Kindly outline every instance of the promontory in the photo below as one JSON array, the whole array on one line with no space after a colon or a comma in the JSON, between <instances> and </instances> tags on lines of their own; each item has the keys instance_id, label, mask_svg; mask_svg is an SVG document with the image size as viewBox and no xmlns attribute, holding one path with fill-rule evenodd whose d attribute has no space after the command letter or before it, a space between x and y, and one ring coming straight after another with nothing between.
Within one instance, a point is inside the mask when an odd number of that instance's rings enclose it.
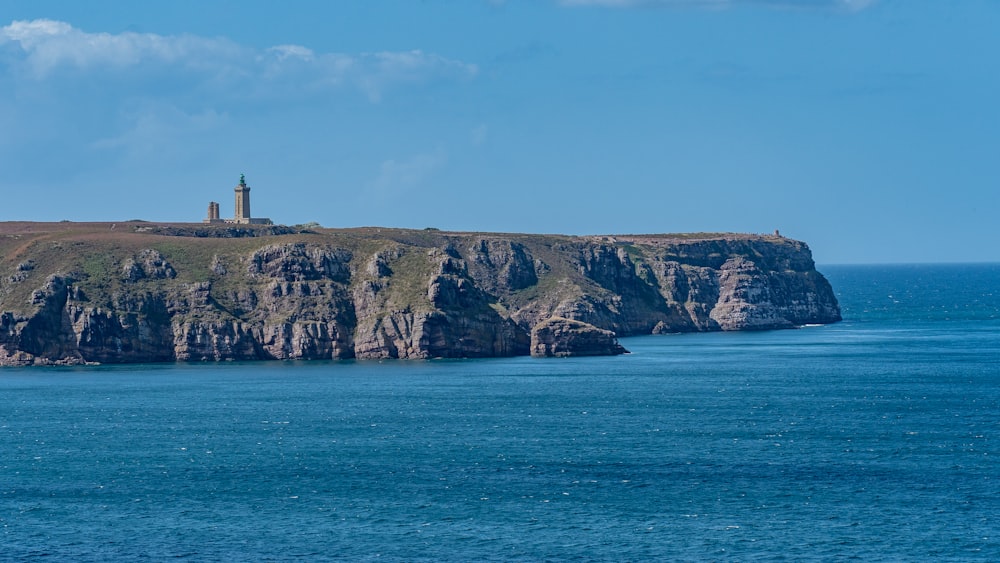
<instances>
[{"instance_id":1,"label":"promontory","mask_svg":"<svg viewBox=\"0 0 1000 563\"><path fill-rule=\"evenodd\" d=\"M829 282L817 271L807 244L777 235L729 234L682 234L583 236L476 233L380 228L332 229L265 225L132 223L0 223L0 365L295 359L466 358L512 356L608 355L624 352L616 337L656 333L777 329L836 322L842 317Z\"/></svg>"}]
</instances>

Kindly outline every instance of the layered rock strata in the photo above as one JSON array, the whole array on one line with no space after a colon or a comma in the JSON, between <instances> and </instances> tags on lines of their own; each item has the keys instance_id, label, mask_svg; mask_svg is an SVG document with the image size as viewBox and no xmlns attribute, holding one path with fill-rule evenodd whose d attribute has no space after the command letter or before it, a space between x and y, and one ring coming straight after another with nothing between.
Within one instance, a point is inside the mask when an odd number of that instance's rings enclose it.
<instances>
[{"instance_id":1,"label":"layered rock strata","mask_svg":"<svg viewBox=\"0 0 1000 563\"><path fill-rule=\"evenodd\" d=\"M806 244L778 236L736 235L665 235L598 237L481 234L372 229L258 232L234 238L199 227L187 237L185 226L123 228L110 237L102 224L24 224L20 231L9 224L0 243L0 365L294 359L393 358L460 358L526 355L555 356L623 353L615 337L654 333L785 328L840 320L839 306L828 282L816 269Z\"/></svg>"}]
</instances>

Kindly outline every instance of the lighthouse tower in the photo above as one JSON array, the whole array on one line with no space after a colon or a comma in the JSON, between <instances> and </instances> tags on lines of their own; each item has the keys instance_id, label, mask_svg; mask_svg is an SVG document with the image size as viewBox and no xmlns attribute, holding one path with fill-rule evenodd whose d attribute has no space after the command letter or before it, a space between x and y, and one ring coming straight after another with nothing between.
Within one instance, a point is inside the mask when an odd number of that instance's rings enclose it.
<instances>
[{"instance_id":1,"label":"lighthouse tower","mask_svg":"<svg viewBox=\"0 0 1000 563\"><path fill-rule=\"evenodd\" d=\"M250 189L246 184L245 179L245 175L241 173L240 182L235 188L235 211L234 222L238 224L247 224L251 223L250 199Z\"/></svg>"}]
</instances>

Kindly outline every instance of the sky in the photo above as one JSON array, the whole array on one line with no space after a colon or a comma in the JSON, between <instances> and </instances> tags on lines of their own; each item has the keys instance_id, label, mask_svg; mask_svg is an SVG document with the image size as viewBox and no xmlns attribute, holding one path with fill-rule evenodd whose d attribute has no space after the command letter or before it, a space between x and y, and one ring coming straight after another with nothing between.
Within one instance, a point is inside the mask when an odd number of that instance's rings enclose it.
<instances>
[{"instance_id":1,"label":"sky","mask_svg":"<svg viewBox=\"0 0 1000 563\"><path fill-rule=\"evenodd\" d=\"M998 174L1000 157L1000 3L995 0L308 0L175 0L162 2L47 0L0 1L0 221L201 221L211 200L220 203L222 217L233 216L234 188L243 172L252 190L252 213L288 225L316 222L328 227L378 226L470 231L600 234L696 232L773 233L807 241L818 264L1000 261Z\"/></svg>"}]
</instances>

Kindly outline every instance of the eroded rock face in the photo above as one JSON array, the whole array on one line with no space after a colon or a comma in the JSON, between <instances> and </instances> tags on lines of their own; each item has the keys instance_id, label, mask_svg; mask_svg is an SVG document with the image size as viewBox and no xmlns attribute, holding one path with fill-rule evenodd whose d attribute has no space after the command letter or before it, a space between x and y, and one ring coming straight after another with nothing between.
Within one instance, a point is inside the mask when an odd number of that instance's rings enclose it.
<instances>
[{"instance_id":1,"label":"eroded rock face","mask_svg":"<svg viewBox=\"0 0 1000 563\"><path fill-rule=\"evenodd\" d=\"M761 241L748 240L698 241L686 249L684 245L673 244L651 256L650 265L661 294L669 304L679 306L682 311L681 318L657 328L653 332L684 331L686 322L695 330L755 330L789 328L810 323L829 323L841 320L839 305L827 280L816 271L809 250L803 243L781 239L779 244L765 244Z\"/></svg>"},{"instance_id":2,"label":"eroded rock face","mask_svg":"<svg viewBox=\"0 0 1000 563\"><path fill-rule=\"evenodd\" d=\"M530 354L535 357L601 356L622 354L629 352L620 345L614 333L583 322L559 317L553 317L536 325L531 332Z\"/></svg>"},{"instance_id":3,"label":"eroded rock face","mask_svg":"<svg viewBox=\"0 0 1000 563\"><path fill-rule=\"evenodd\" d=\"M176 277L176 272L170 263L166 261L162 255L157 251L153 249L143 249L136 256L125 261L122 270L123 279L128 282L135 282L144 279L171 279Z\"/></svg>"},{"instance_id":4,"label":"eroded rock face","mask_svg":"<svg viewBox=\"0 0 1000 563\"><path fill-rule=\"evenodd\" d=\"M485 291L493 294L516 291L535 285L538 281L535 262L530 253L523 244L503 239L479 239L469 248L468 257L469 264L468 269L475 283Z\"/></svg>"},{"instance_id":5,"label":"eroded rock face","mask_svg":"<svg viewBox=\"0 0 1000 563\"><path fill-rule=\"evenodd\" d=\"M772 300L771 288L766 275L753 262L742 257L736 257L728 260L721 266L719 278L719 296L715 306L709 315L723 330L791 328L793 323L782 316Z\"/></svg>"},{"instance_id":6,"label":"eroded rock face","mask_svg":"<svg viewBox=\"0 0 1000 563\"><path fill-rule=\"evenodd\" d=\"M199 252L168 252L148 238L130 247L144 249L108 257L103 247L91 251L108 265L105 269L77 267L71 274L48 270L44 259L22 255L0 262L0 365L291 359L394 358L405 359L616 354L625 352L615 337L654 333L785 328L840 320L839 307L828 282L815 269L808 246L780 237L735 236L690 240L655 236L599 239L526 235L494 236L395 231L389 236L311 235L303 240L282 236L219 242ZM184 239L175 235L166 249L175 249Z\"/></svg>"},{"instance_id":7,"label":"eroded rock face","mask_svg":"<svg viewBox=\"0 0 1000 563\"><path fill-rule=\"evenodd\" d=\"M433 251L424 258L430 268L425 293L405 299L406 308L394 307L392 279L384 279L383 272L392 270L390 265L366 268L380 279L364 281L355 293L356 310L359 320L355 347L357 358L402 358L407 359L485 357L526 355L528 346L527 333L491 306L492 297L476 285L464 260L455 257L453 249L448 246L439 252ZM397 253L395 259L403 257Z\"/></svg>"},{"instance_id":8,"label":"eroded rock face","mask_svg":"<svg viewBox=\"0 0 1000 563\"><path fill-rule=\"evenodd\" d=\"M270 245L255 251L250 257L248 271L253 276L261 276L288 281L298 281L327 279L344 282L348 280L350 275L348 264L352 258L351 252L340 249L319 248L300 243L284 245Z\"/></svg>"},{"instance_id":9,"label":"eroded rock face","mask_svg":"<svg viewBox=\"0 0 1000 563\"><path fill-rule=\"evenodd\" d=\"M174 341L166 302L151 293L134 295L120 295L116 309L89 306L71 298L64 307L72 325L72 332L80 357L86 361L104 363L141 362L154 362L171 361L175 359Z\"/></svg>"},{"instance_id":10,"label":"eroded rock face","mask_svg":"<svg viewBox=\"0 0 1000 563\"><path fill-rule=\"evenodd\" d=\"M52 274L48 277L42 287L32 292L29 301L33 313L28 315L0 314L0 365L69 365L85 363L74 342L70 319L65 307L74 279L68 276Z\"/></svg>"}]
</instances>

